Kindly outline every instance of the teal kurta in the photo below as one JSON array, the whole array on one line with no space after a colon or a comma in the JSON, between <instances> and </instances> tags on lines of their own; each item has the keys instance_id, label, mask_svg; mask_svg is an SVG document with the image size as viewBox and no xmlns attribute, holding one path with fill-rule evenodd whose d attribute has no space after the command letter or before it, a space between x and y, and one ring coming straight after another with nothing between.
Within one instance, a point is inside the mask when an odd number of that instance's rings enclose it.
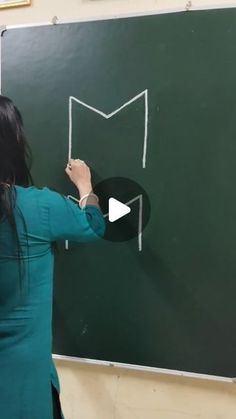
<instances>
[{"instance_id":1,"label":"teal kurta","mask_svg":"<svg viewBox=\"0 0 236 419\"><path fill-rule=\"evenodd\" d=\"M19 266L16 256L15 239L7 222L3 220L0 224L0 419L53 419L51 389L51 382L60 391L58 376L52 358L52 307L53 285L53 271L54 257L52 243L58 240L69 240L83 242L97 239L104 234L104 220L101 211L93 206L88 206L82 211L77 204L55 192L47 188L39 189L35 187L24 188L16 185L17 205L15 212L16 222L22 248L24 261L21 282L19 278ZM22 220L20 213L24 217L26 229Z\"/></svg>"}]
</instances>

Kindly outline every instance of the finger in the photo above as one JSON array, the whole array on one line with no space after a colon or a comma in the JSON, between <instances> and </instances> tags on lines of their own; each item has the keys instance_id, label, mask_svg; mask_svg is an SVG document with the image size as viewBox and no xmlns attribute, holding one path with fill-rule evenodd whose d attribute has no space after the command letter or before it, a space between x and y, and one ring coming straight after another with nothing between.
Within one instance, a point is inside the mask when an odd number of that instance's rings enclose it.
<instances>
[{"instance_id":1,"label":"finger","mask_svg":"<svg viewBox=\"0 0 236 419\"><path fill-rule=\"evenodd\" d=\"M68 164L73 165L71 164L75 163L75 159L71 159L73 158L69 159Z\"/></svg>"},{"instance_id":2,"label":"finger","mask_svg":"<svg viewBox=\"0 0 236 419\"><path fill-rule=\"evenodd\" d=\"M65 171L69 176L71 173L71 169L70 171L69 167L66 167Z\"/></svg>"},{"instance_id":3,"label":"finger","mask_svg":"<svg viewBox=\"0 0 236 419\"><path fill-rule=\"evenodd\" d=\"M76 160L71 159L68 164L69 164L70 169L71 168L76 166L77 165Z\"/></svg>"}]
</instances>

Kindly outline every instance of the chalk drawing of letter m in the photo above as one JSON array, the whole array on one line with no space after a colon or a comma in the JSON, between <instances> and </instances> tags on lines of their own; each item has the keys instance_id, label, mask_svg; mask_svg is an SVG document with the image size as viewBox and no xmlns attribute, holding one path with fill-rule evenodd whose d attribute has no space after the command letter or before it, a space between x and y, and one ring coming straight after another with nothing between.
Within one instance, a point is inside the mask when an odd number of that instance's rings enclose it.
<instances>
[{"instance_id":1,"label":"chalk drawing of letter m","mask_svg":"<svg viewBox=\"0 0 236 419\"><path fill-rule=\"evenodd\" d=\"M73 133L74 129L78 133L79 142L84 141L83 137L79 131L81 127L80 122L81 123L78 105L81 113L85 108L100 117L104 118L107 122L103 127L98 127L94 128L94 126L99 124L99 121L91 122L92 114L87 121L87 125L92 130L90 136L100 135L102 141L104 141L105 132L105 127L113 120L124 116L124 111L125 111L134 112L133 119L136 131L132 132L132 123L126 120L126 135L123 135L122 128L123 122L118 120L116 127L110 127L113 133L107 141L107 147L112 147L113 155L114 159L119 157L116 155L121 147L125 155L133 156L138 149L137 157L135 157L135 165L137 162L137 168L139 167L146 168L147 151L148 141L148 120L149 114L148 89L146 89L110 113L106 113L73 96L69 96L69 144L68 159L72 158L73 149L74 147ZM113 138L120 133L118 144L112 145L109 141L117 141ZM136 143L134 144L129 143L131 138L135 138ZM106 149L106 144L101 143L101 148ZM74 104L78 108L75 115ZM139 112L137 109L140 101L142 108L139 107ZM76 144L78 141L76 138Z\"/></svg>"}]
</instances>

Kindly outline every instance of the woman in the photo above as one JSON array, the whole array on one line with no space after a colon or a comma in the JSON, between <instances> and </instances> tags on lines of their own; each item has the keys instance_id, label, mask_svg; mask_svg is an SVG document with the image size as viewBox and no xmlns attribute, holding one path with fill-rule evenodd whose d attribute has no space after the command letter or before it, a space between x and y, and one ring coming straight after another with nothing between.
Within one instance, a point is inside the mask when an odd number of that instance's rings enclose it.
<instances>
[{"instance_id":1,"label":"woman","mask_svg":"<svg viewBox=\"0 0 236 419\"><path fill-rule=\"evenodd\" d=\"M81 242L99 239L104 233L104 220L98 204L98 198L92 193L91 176L90 171L86 164L79 160L71 160L65 170L67 174L78 190L80 197L79 205L62 195L47 188L39 189L33 186L29 166L29 153L24 132L22 118L18 110L10 99L0 96L0 419L45 419L62 418L59 396L59 382L56 370L51 356L52 346L51 324L52 318L53 264L53 243L58 240L71 240Z\"/></svg>"}]
</instances>

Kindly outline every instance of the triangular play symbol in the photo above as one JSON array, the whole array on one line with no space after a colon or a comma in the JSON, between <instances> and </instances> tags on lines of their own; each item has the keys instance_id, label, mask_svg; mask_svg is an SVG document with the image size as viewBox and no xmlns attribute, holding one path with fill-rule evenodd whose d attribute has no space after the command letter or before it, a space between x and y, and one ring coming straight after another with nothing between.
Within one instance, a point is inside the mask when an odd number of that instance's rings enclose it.
<instances>
[{"instance_id":1,"label":"triangular play symbol","mask_svg":"<svg viewBox=\"0 0 236 419\"><path fill-rule=\"evenodd\" d=\"M131 208L119 201L114 198L110 198L109 201L109 220L110 222L114 222L119 219L123 217L131 212Z\"/></svg>"}]
</instances>

